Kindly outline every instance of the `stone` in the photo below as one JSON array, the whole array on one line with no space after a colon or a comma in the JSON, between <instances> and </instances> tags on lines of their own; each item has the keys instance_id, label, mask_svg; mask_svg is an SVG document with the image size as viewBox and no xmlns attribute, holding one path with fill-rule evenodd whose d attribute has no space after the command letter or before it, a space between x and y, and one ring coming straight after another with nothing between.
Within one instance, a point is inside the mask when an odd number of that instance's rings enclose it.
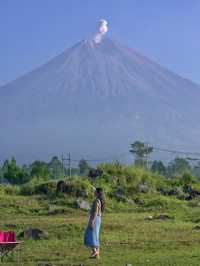
<instances>
[{"instance_id":1,"label":"stone","mask_svg":"<svg viewBox=\"0 0 200 266\"><path fill-rule=\"evenodd\" d=\"M166 220L171 219L173 218L165 214L161 214L159 215L154 217L154 219L162 220Z\"/></svg>"},{"instance_id":2,"label":"stone","mask_svg":"<svg viewBox=\"0 0 200 266\"><path fill-rule=\"evenodd\" d=\"M144 200L139 198L135 198L134 201L136 204L140 205L144 205L145 203L145 201Z\"/></svg>"},{"instance_id":3,"label":"stone","mask_svg":"<svg viewBox=\"0 0 200 266\"><path fill-rule=\"evenodd\" d=\"M149 190L149 186L146 184L140 184L138 187L139 192L143 193L147 193Z\"/></svg>"},{"instance_id":4,"label":"stone","mask_svg":"<svg viewBox=\"0 0 200 266\"><path fill-rule=\"evenodd\" d=\"M161 214L157 216L152 216L150 215L144 219L149 221L152 220L166 220L173 219L173 217L171 217L165 214Z\"/></svg>"},{"instance_id":5,"label":"stone","mask_svg":"<svg viewBox=\"0 0 200 266\"><path fill-rule=\"evenodd\" d=\"M58 181L56 188L56 192L59 193L65 193L66 189L66 185L64 181L63 180L59 180L61 181Z\"/></svg>"},{"instance_id":6,"label":"stone","mask_svg":"<svg viewBox=\"0 0 200 266\"><path fill-rule=\"evenodd\" d=\"M76 203L76 207L83 210L88 210L86 211L90 210L90 205L87 201L79 199L77 199Z\"/></svg>"},{"instance_id":7,"label":"stone","mask_svg":"<svg viewBox=\"0 0 200 266\"><path fill-rule=\"evenodd\" d=\"M11 228L16 228L18 226L15 224L5 224L6 227Z\"/></svg>"},{"instance_id":8,"label":"stone","mask_svg":"<svg viewBox=\"0 0 200 266\"><path fill-rule=\"evenodd\" d=\"M19 238L23 238L27 240L29 239L38 240L43 239L47 237L47 234L45 233L41 230L37 228L30 228L24 231L19 234Z\"/></svg>"},{"instance_id":9,"label":"stone","mask_svg":"<svg viewBox=\"0 0 200 266\"><path fill-rule=\"evenodd\" d=\"M88 195L87 191L82 188L80 190L79 188L76 192L76 197L78 197L87 198L88 196Z\"/></svg>"},{"instance_id":10,"label":"stone","mask_svg":"<svg viewBox=\"0 0 200 266\"><path fill-rule=\"evenodd\" d=\"M131 204L135 204L134 200L131 199L127 199L127 203Z\"/></svg>"},{"instance_id":11,"label":"stone","mask_svg":"<svg viewBox=\"0 0 200 266\"><path fill-rule=\"evenodd\" d=\"M65 210L63 209L53 209L49 211L48 214L49 215L55 215L64 214L65 212Z\"/></svg>"}]
</instances>

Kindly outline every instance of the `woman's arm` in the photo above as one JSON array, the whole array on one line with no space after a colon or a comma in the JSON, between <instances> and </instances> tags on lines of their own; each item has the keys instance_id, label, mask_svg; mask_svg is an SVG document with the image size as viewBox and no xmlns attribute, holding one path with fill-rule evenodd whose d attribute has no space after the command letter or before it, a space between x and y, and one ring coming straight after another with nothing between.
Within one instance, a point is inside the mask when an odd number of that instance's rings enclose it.
<instances>
[{"instance_id":1,"label":"woman's arm","mask_svg":"<svg viewBox=\"0 0 200 266\"><path fill-rule=\"evenodd\" d=\"M93 229L94 227L95 222L98 212L99 204L97 200L96 202L95 200L94 211L95 212L91 213L90 220L90 225Z\"/></svg>"}]
</instances>

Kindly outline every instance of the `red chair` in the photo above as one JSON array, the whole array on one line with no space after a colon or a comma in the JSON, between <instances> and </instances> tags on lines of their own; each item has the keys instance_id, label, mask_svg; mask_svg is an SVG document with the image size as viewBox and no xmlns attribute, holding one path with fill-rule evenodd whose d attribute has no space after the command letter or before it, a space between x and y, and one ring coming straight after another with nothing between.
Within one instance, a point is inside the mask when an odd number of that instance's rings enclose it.
<instances>
[{"instance_id":1,"label":"red chair","mask_svg":"<svg viewBox=\"0 0 200 266\"><path fill-rule=\"evenodd\" d=\"M7 256L8 253L12 251L18 246L22 243L17 241L16 240L16 236L15 232L11 231L6 231L8 232L2 231L0 231L0 259L2 263L4 257ZM20 260L21 255L20 253L21 249L18 248L17 250L18 252L18 263Z\"/></svg>"}]
</instances>

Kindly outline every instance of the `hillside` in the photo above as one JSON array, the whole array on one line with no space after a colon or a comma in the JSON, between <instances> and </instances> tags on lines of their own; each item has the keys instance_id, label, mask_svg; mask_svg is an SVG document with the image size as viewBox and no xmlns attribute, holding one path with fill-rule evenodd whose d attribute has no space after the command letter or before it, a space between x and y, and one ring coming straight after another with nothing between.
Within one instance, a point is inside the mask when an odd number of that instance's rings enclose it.
<instances>
[{"instance_id":1,"label":"hillside","mask_svg":"<svg viewBox=\"0 0 200 266\"><path fill-rule=\"evenodd\" d=\"M105 154L112 156L128 149L130 142L139 139L155 143L188 150L199 150L200 144L198 133L200 128L199 114L200 86L175 74L156 63L117 42L105 38L101 43L96 44L92 41L83 41L68 49L39 68L0 88L0 117L1 129L0 136L1 154L5 157L13 154L22 162L25 158L29 160L36 158L38 153L43 158L66 151L70 151L79 158L86 154L94 156Z\"/></svg>"}]
</instances>

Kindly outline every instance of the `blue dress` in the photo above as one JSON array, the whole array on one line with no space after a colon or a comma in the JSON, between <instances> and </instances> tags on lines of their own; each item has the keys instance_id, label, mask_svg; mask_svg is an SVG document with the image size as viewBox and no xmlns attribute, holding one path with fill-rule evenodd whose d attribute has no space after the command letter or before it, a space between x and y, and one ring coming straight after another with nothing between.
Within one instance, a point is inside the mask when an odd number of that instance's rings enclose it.
<instances>
[{"instance_id":1,"label":"blue dress","mask_svg":"<svg viewBox=\"0 0 200 266\"><path fill-rule=\"evenodd\" d=\"M87 227L85 231L84 238L84 242L85 246L93 248L95 247L99 247L100 245L99 237L101 222L101 214L97 215L95 219L94 226L93 228L91 227L90 222L89 222ZM95 202L94 201L93 206L95 205ZM90 219L91 217L92 212L90 215ZM93 207L91 210L92 211Z\"/></svg>"}]
</instances>

